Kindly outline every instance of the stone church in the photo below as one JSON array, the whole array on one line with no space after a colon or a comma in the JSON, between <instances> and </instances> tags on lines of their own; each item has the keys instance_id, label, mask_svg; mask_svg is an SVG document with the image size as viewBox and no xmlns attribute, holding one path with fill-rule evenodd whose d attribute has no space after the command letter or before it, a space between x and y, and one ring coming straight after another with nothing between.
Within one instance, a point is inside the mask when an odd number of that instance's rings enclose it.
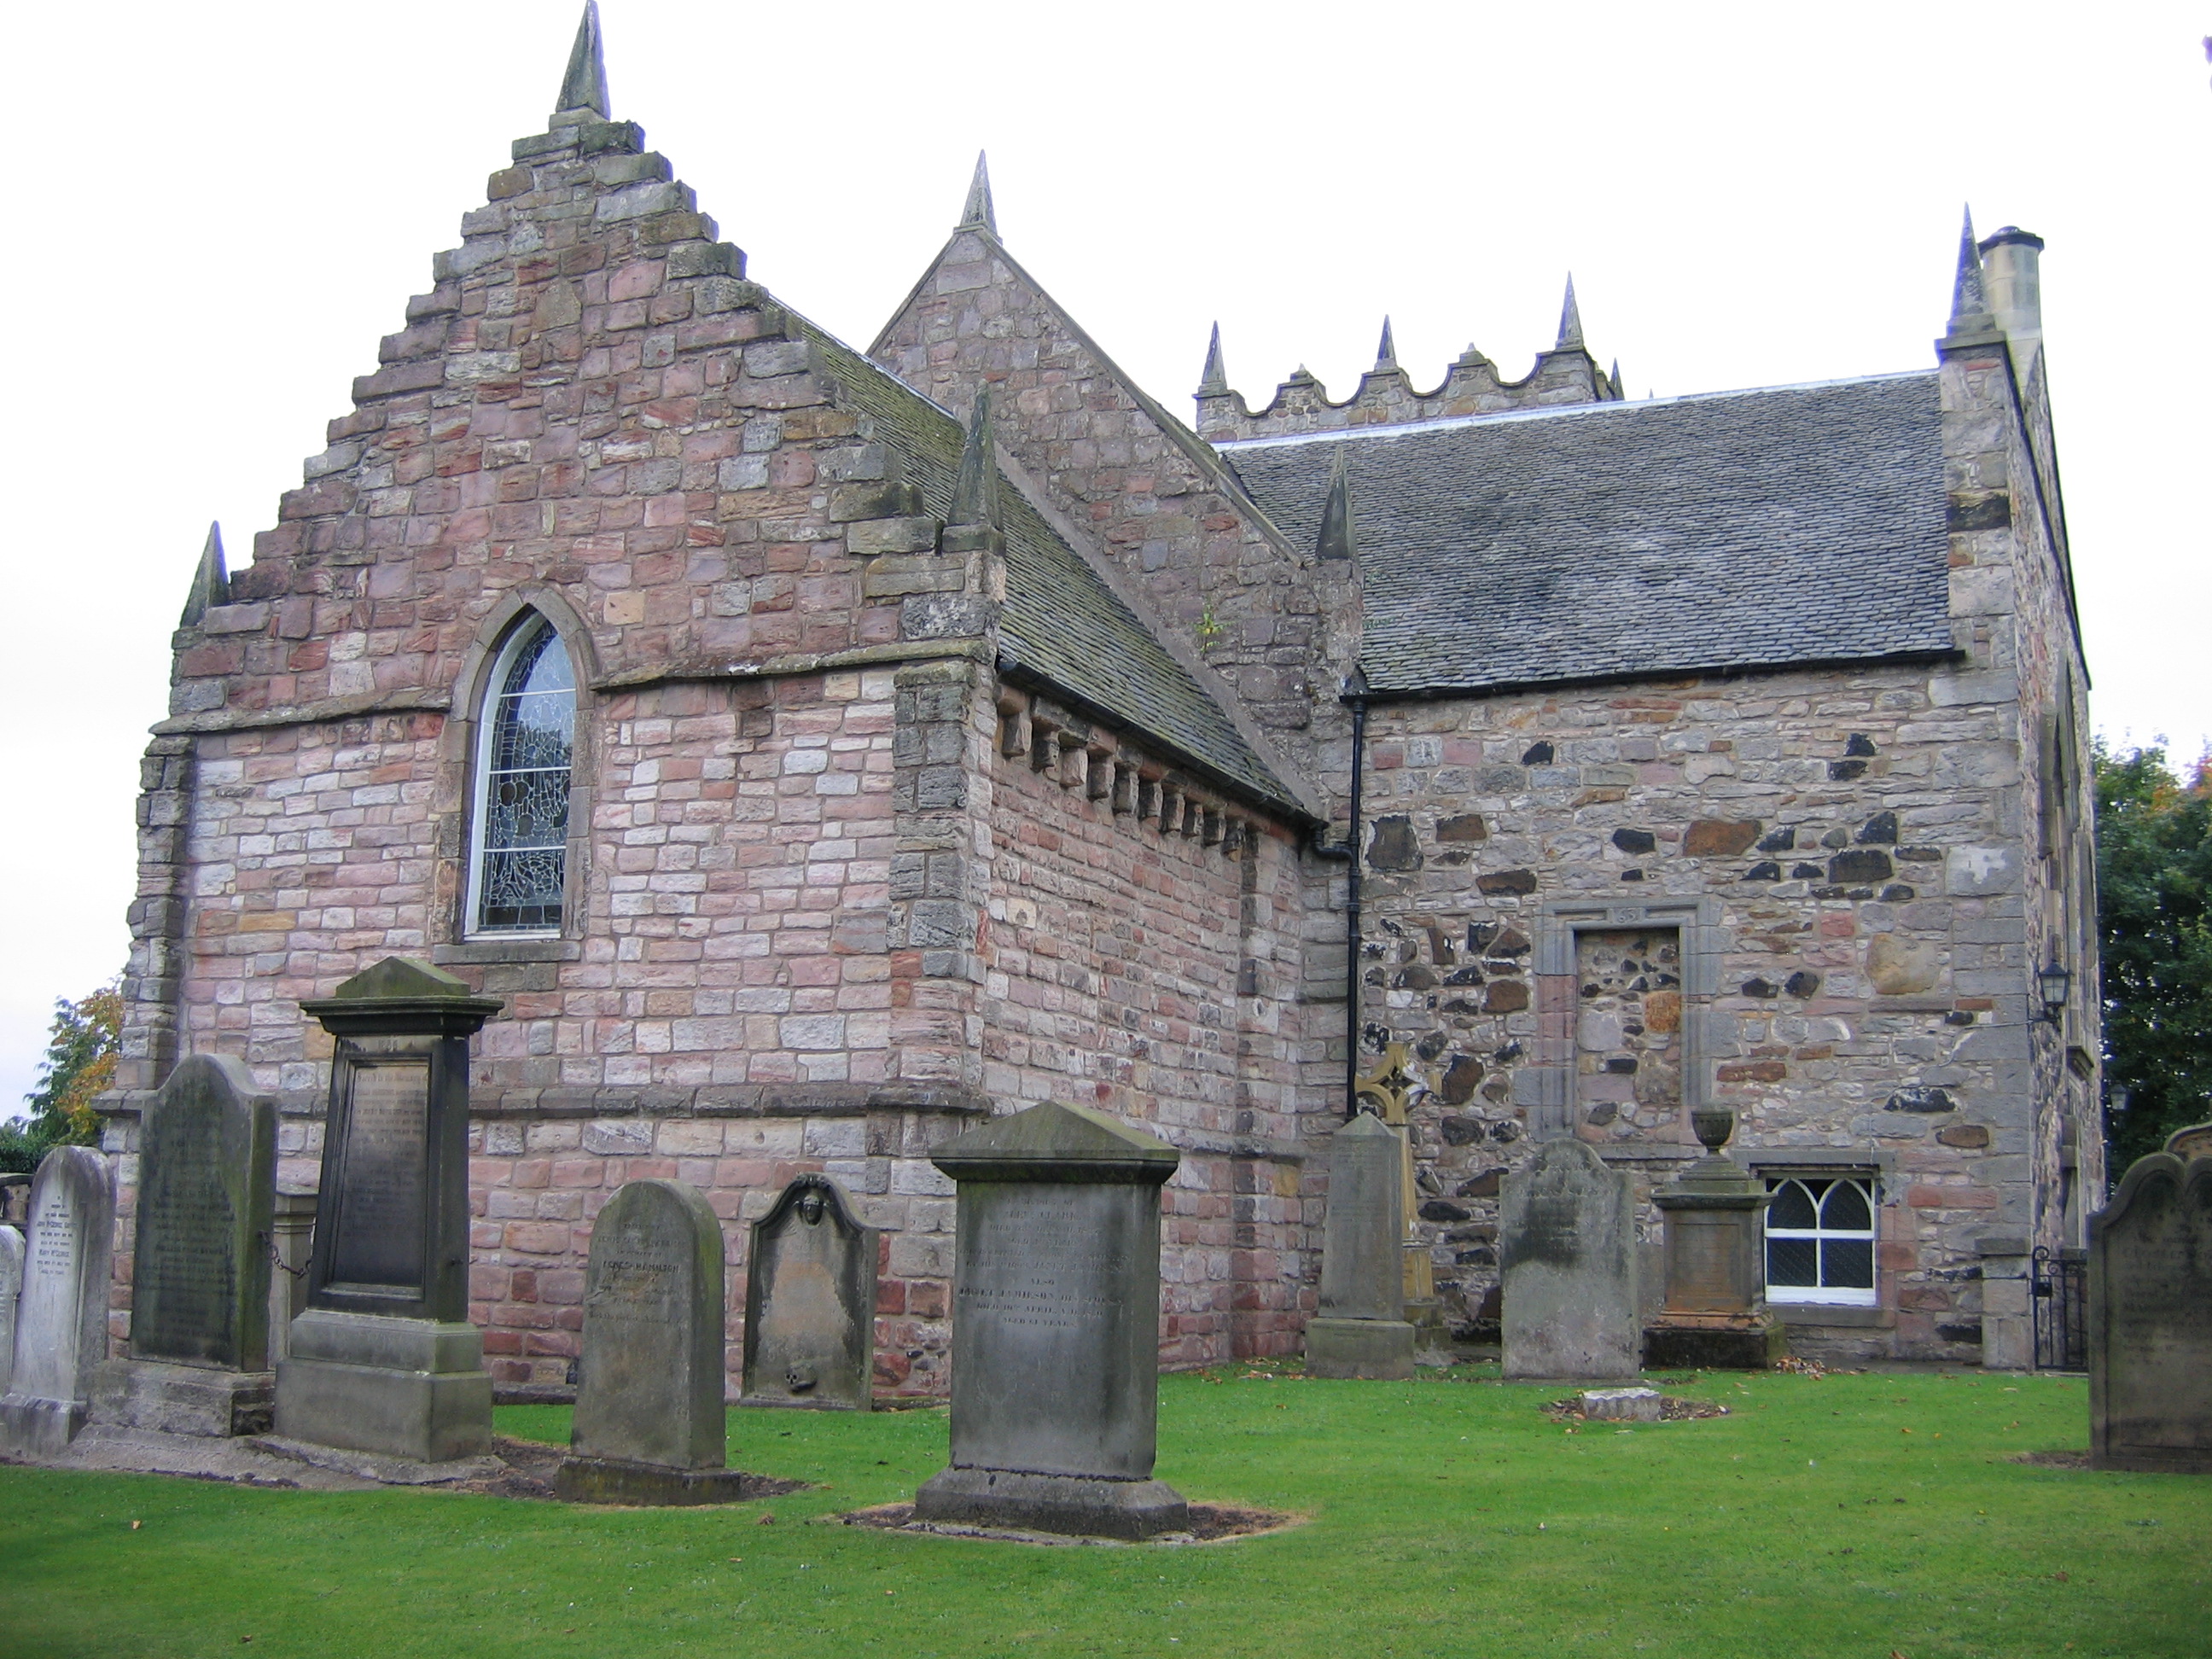
<instances>
[{"instance_id":1,"label":"stone church","mask_svg":"<svg viewBox=\"0 0 2212 1659\"><path fill-rule=\"evenodd\" d=\"M1348 399L1300 371L1260 408L1232 389L1218 334L1188 420L1135 385L1002 242L981 166L949 240L863 350L746 278L745 258L611 101L590 14L545 131L520 140L239 569L211 536L175 638L173 701L146 753L124 1067L107 1137L124 1188L115 1334L127 1333L136 1112L181 1055L234 1054L281 1097L283 1188L313 1189L329 1042L298 1006L388 954L428 958L507 1003L478 1040L473 1083L473 1314L503 1385L558 1386L576 1352L592 1217L624 1180L672 1176L704 1189L730 1229L733 1340L743 1304L744 1228L798 1172L826 1171L884 1236L875 1349L880 1394L944 1389L953 1203L927 1152L983 1115L1058 1098L1142 1121L1184 1154L1166 1199L1163 1361L1297 1353L1316 1293L1328 1135L1361 1076L1391 1069L1416 1159L1409 1241L1440 1324L1465 1337L1495 1328L1498 1178L1537 1139L1576 1134L1650 1188L1697 1154L1689 1110L1733 1108L1735 1155L1768 1182L1767 1293L1802 1353L2028 1364L2030 1253L2076 1243L2103 1188L2086 687L2039 325L2038 238L2012 228L1960 243L1948 324L1926 366L1839 381L1631 401L1589 348L1571 289L1556 343L1517 380L1471 348L1425 392L1382 347Z\"/></svg>"}]
</instances>

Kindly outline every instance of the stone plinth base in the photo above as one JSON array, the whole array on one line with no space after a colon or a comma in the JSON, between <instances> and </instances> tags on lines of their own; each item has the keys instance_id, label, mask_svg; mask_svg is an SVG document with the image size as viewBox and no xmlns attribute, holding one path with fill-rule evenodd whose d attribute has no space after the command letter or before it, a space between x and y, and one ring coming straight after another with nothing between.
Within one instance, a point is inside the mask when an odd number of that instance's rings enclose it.
<instances>
[{"instance_id":1,"label":"stone plinth base","mask_svg":"<svg viewBox=\"0 0 2212 1659\"><path fill-rule=\"evenodd\" d=\"M913 1516L916 1521L959 1523L1080 1535L1139 1539L1189 1529L1187 1502L1173 1488L1157 1480L1122 1480L970 1468L947 1468L924 1483L917 1492Z\"/></svg>"},{"instance_id":2,"label":"stone plinth base","mask_svg":"<svg viewBox=\"0 0 2212 1659\"><path fill-rule=\"evenodd\" d=\"M58 1401L11 1393L0 1401L0 1455L39 1462L61 1455L85 1425L88 1416L88 1402L82 1401Z\"/></svg>"},{"instance_id":3,"label":"stone plinth base","mask_svg":"<svg viewBox=\"0 0 2212 1659\"><path fill-rule=\"evenodd\" d=\"M273 1371L242 1372L207 1367L137 1360L112 1360L102 1364L96 1376L91 1404L92 1422L176 1435L227 1437L266 1433L272 1427L275 1382Z\"/></svg>"},{"instance_id":4,"label":"stone plinth base","mask_svg":"<svg viewBox=\"0 0 2212 1659\"><path fill-rule=\"evenodd\" d=\"M556 1496L564 1501L639 1506L686 1506L736 1502L744 1498L747 1477L741 1470L687 1468L614 1459L571 1456L562 1463L554 1483Z\"/></svg>"},{"instance_id":5,"label":"stone plinth base","mask_svg":"<svg viewBox=\"0 0 2212 1659\"><path fill-rule=\"evenodd\" d=\"M1663 1399L1655 1389L1635 1388L1584 1391L1579 1395L1584 1417L1589 1419L1656 1422L1662 1419Z\"/></svg>"},{"instance_id":6,"label":"stone plinth base","mask_svg":"<svg viewBox=\"0 0 2212 1659\"><path fill-rule=\"evenodd\" d=\"M280 1438L429 1464L442 1464L487 1455L490 1448L492 1383L482 1364L482 1334L468 1325L311 1309L292 1322L287 1358L276 1369L275 1433Z\"/></svg>"},{"instance_id":7,"label":"stone plinth base","mask_svg":"<svg viewBox=\"0 0 2212 1659\"><path fill-rule=\"evenodd\" d=\"M268 1455L383 1485L432 1486L495 1477L508 1467L501 1459L489 1454L431 1462L402 1455L359 1450L268 1435L251 1437L243 1443Z\"/></svg>"},{"instance_id":8,"label":"stone plinth base","mask_svg":"<svg viewBox=\"0 0 2212 1659\"><path fill-rule=\"evenodd\" d=\"M1414 1376L1415 1326L1404 1321L1316 1318L1308 1322L1305 1335L1307 1375L1318 1378L1341 1379L1405 1380Z\"/></svg>"},{"instance_id":9,"label":"stone plinth base","mask_svg":"<svg viewBox=\"0 0 2212 1659\"><path fill-rule=\"evenodd\" d=\"M1783 1327L1768 1317L1754 1320L1709 1324L1664 1322L1646 1328L1644 1364L1650 1370L1768 1370L1785 1354L1786 1335Z\"/></svg>"}]
</instances>

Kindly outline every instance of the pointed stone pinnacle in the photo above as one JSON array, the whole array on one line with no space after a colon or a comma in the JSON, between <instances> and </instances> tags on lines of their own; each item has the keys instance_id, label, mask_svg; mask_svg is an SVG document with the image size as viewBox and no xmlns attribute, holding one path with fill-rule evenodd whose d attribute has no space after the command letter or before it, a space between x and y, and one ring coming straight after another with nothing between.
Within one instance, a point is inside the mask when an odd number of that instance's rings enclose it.
<instances>
[{"instance_id":1,"label":"pointed stone pinnacle","mask_svg":"<svg viewBox=\"0 0 2212 1659\"><path fill-rule=\"evenodd\" d=\"M211 523L180 620L181 627L198 626L208 608L228 603L228 578L219 523Z\"/></svg>"},{"instance_id":2,"label":"pointed stone pinnacle","mask_svg":"<svg viewBox=\"0 0 2212 1659\"><path fill-rule=\"evenodd\" d=\"M1567 278L1558 338L1553 350L1584 349L1584 339L1572 277L1571 272Z\"/></svg>"},{"instance_id":3,"label":"pointed stone pinnacle","mask_svg":"<svg viewBox=\"0 0 2212 1659\"><path fill-rule=\"evenodd\" d=\"M597 0L586 0L556 106L556 113L587 110L605 120L611 119L604 58L603 43Z\"/></svg>"},{"instance_id":4,"label":"pointed stone pinnacle","mask_svg":"<svg viewBox=\"0 0 2212 1659\"><path fill-rule=\"evenodd\" d=\"M1987 300L1984 272L1968 205L1964 214L1948 332L1955 335L1995 326Z\"/></svg>"},{"instance_id":5,"label":"pointed stone pinnacle","mask_svg":"<svg viewBox=\"0 0 2212 1659\"><path fill-rule=\"evenodd\" d=\"M1340 445L1334 459L1332 477L1316 544L1316 556L1326 559L1351 559L1355 547L1352 514L1348 469L1348 448Z\"/></svg>"},{"instance_id":6,"label":"pointed stone pinnacle","mask_svg":"<svg viewBox=\"0 0 2212 1659\"><path fill-rule=\"evenodd\" d=\"M1614 400L1620 400L1624 398L1623 386L1619 362L1617 357L1613 362L1608 377L1608 383Z\"/></svg>"},{"instance_id":7,"label":"pointed stone pinnacle","mask_svg":"<svg viewBox=\"0 0 2212 1659\"><path fill-rule=\"evenodd\" d=\"M1395 356L1391 318L1386 313L1382 325L1375 368L1378 371L1394 369L1399 367Z\"/></svg>"},{"instance_id":8,"label":"pointed stone pinnacle","mask_svg":"<svg viewBox=\"0 0 2212 1659\"><path fill-rule=\"evenodd\" d=\"M990 387L987 383L977 392L964 444L948 523L954 527L999 529L1000 526L994 441L993 434Z\"/></svg>"},{"instance_id":9,"label":"pointed stone pinnacle","mask_svg":"<svg viewBox=\"0 0 2212 1659\"><path fill-rule=\"evenodd\" d=\"M1200 383L1196 395L1200 398L1227 395L1231 389L1225 375L1225 367L1222 350L1219 325L1217 321L1212 327Z\"/></svg>"},{"instance_id":10,"label":"pointed stone pinnacle","mask_svg":"<svg viewBox=\"0 0 2212 1659\"><path fill-rule=\"evenodd\" d=\"M986 153L979 150L975 171L960 222L956 229L980 228L996 237L997 229Z\"/></svg>"}]
</instances>

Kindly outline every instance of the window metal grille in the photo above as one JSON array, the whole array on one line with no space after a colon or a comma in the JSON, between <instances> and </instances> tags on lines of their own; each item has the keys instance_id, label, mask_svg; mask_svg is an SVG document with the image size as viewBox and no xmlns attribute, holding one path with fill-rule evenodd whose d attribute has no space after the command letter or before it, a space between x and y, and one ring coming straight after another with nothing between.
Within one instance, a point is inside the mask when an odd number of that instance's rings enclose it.
<instances>
[{"instance_id":1,"label":"window metal grille","mask_svg":"<svg viewBox=\"0 0 2212 1659\"><path fill-rule=\"evenodd\" d=\"M478 759L475 854L471 872L472 933L553 933L562 926L575 707L575 683L566 653L551 625L539 617L515 629L494 667Z\"/></svg>"},{"instance_id":2,"label":"window metal grille","mask_svg":"<svg viewBox=\"0 0 2212 1659\"><path fill-rule=\"evenodd\" d=\"M1768 1182L1771 1200L1765 1218L1767 1297L1775 1302L1869 1306L1876 1304L1875 1183L1872 1179L1845 1176L1771 1177Z\"/></svg>"}]
</instances>

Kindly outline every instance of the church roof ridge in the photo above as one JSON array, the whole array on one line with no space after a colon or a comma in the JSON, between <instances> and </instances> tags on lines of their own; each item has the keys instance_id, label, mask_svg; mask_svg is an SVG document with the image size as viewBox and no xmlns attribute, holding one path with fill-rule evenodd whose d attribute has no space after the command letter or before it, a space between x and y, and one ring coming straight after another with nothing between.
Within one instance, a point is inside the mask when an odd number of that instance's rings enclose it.
<instances>
[{"instance_id":1,"label":"church roof ridge","mask_svg":"<svg viewBox=\"0 0 2212 1659\"><path fill-rule=\"evenodd\" d=\"M1240 452L1313 443L1352 441L1431 432L1455 428L1487 427L1515 422L1601 415L1621 415L1676 404L1801 392L1917 378L1933 379L1940 371L1930 368L1750 387L1721 389L1637 399L1602 400L1447 416L1418 422L1323 428L1291 434L1218 440L1218 450Z\"/></svg>"}]
</instances>

